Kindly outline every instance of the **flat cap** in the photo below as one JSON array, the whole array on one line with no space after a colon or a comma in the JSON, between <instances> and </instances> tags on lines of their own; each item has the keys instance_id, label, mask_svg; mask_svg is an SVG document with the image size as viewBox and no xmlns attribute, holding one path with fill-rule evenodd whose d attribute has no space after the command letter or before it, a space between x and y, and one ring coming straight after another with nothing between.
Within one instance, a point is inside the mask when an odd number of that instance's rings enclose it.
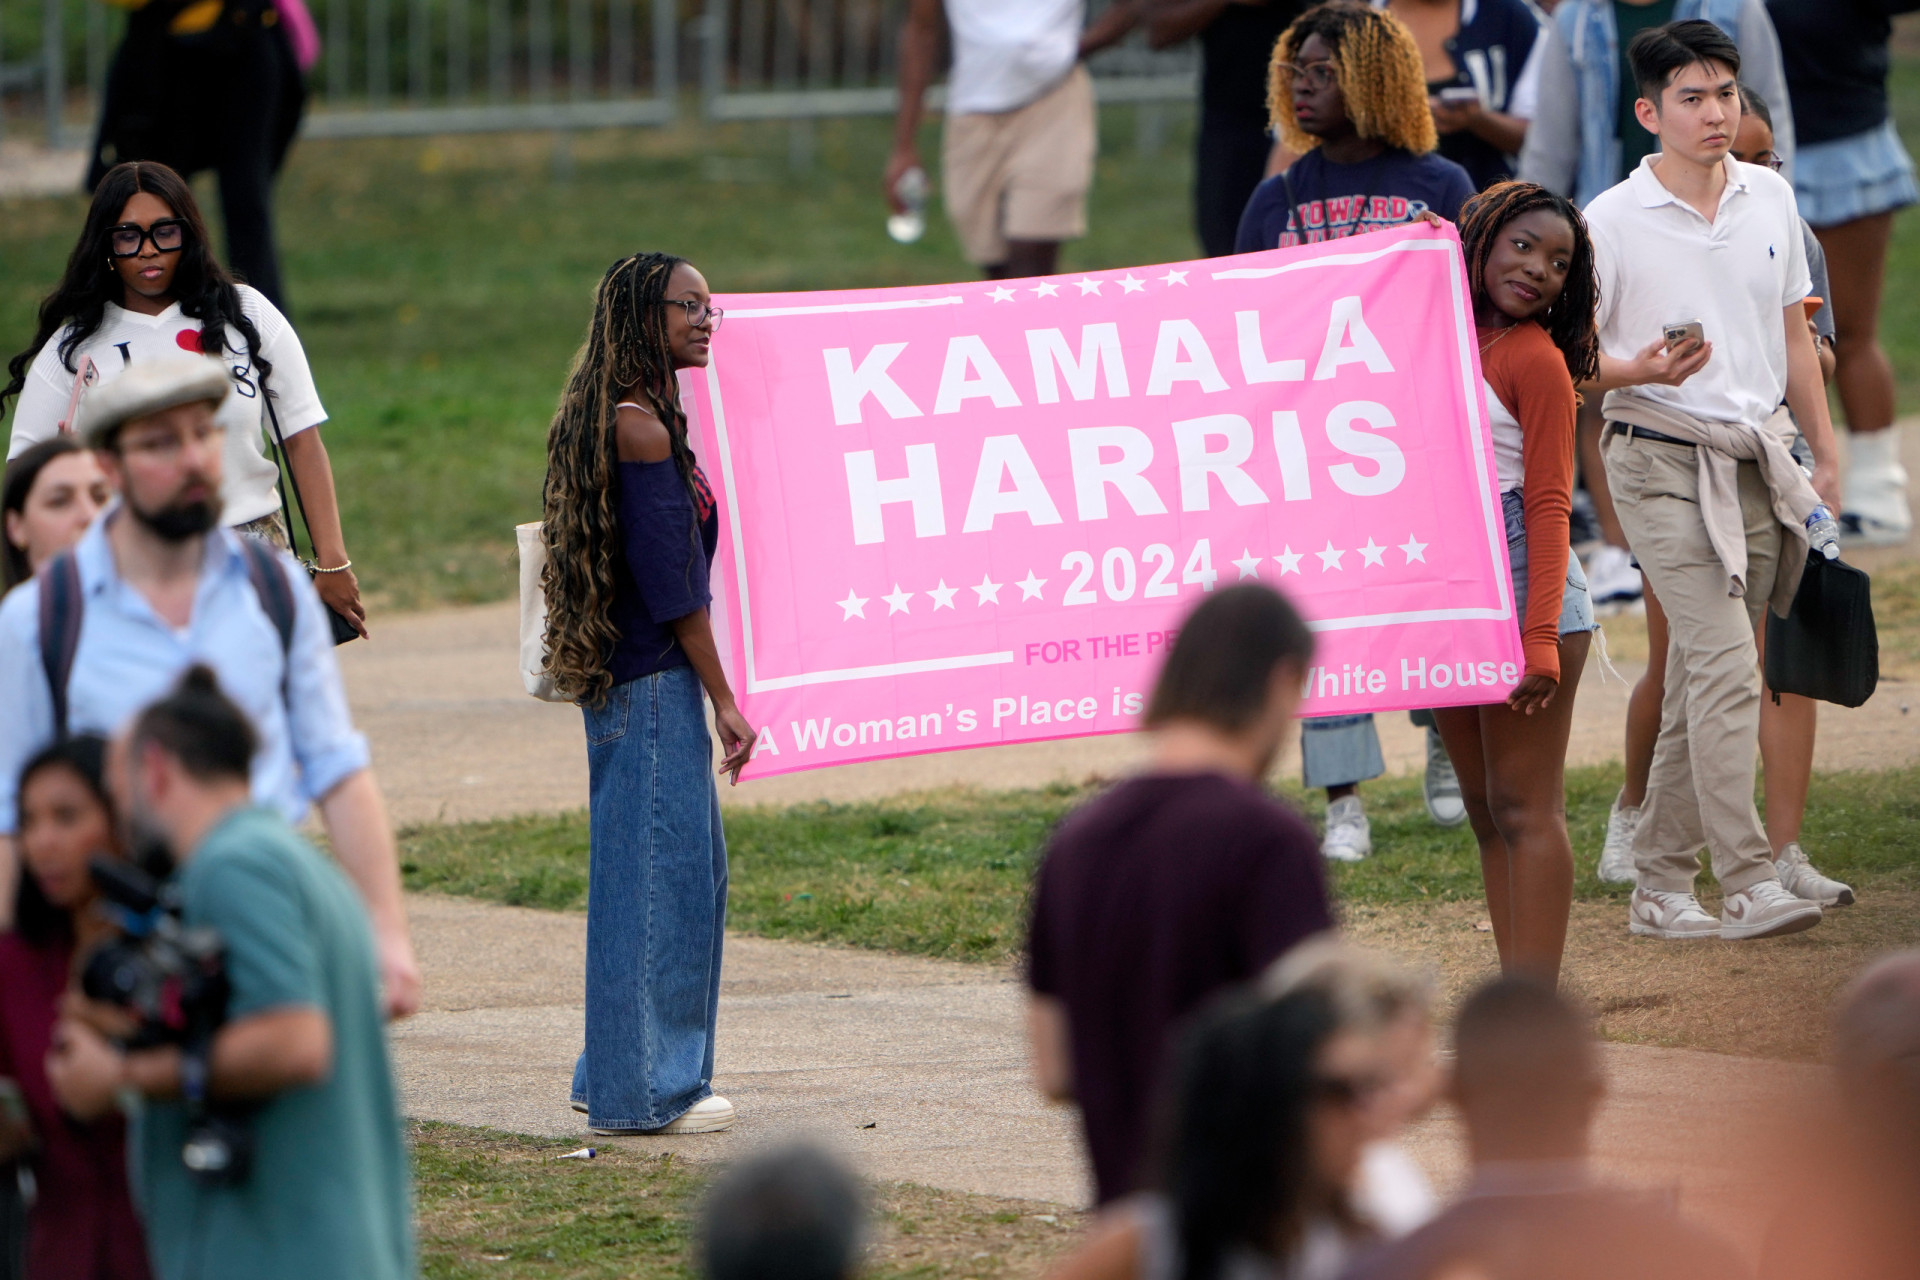
<instances>
[{"instance_id":1,"label":"flat cap","mask_svg":"<svg viewBox=\"0 0 1920 1280\"><path fill-rule=\"evenodd\" d=\"M218 405L232 392L225 366L207 357L183 354L135 363L91 389L83 399L74 427L82 442L90 448L99 448L128 420L203 400Z\"/></svg>"}]
</instances>

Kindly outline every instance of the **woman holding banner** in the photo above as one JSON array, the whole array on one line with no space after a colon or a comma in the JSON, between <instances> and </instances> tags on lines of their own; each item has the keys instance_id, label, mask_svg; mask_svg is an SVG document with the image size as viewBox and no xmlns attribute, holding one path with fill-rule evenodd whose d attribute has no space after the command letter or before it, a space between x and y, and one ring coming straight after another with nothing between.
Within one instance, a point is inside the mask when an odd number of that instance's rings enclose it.
<instances>
[{"instance_id":1,"label":"woman holding banner","mask_svg":"<svg viewBox=\"0 0 1920 1280\"><path fill-rule=\"evenodd\" d=\"M725 755L718 770L737 780L753 749L756 735L735 704L710 626L708 576L719 532L714 499L691 451L676 376L679 369L705 367L721 317L699 272L679 257L650 252L619 261L606 273L597 292L592 322L549 430L545 506L548 673L584 710L590 777L590 866L586 990L586 1045L576 1064L570 1100L599 1134L717 1132L733 1125L734 1107L710 1090L727 887L727 863L702 695L711 700Z\"/></svg>"},{"instance_id":2,"label":"woman holding banner","mask_svg":"<svg viewBox=\"0 0 1920 1280\"><path fill-rule=\"evenodd\" d=\"M1599 360L1595 316L1598 294L1591 243L1579 212L1564 198L1532 184L1511 182L1493 187L1463 208L1461 223L1525 662L1522 679L1504 703L1440 709L1433 714L1457 771L1479 849L1488 907L1503 970L1557 983L1570 909L1574 863L1564 813L1564 766L1577 687L1595 625L1586 579L1571 549L1568 526L1575 461L1575 382L1593 378Z\"/></svg>"}]
</instances>

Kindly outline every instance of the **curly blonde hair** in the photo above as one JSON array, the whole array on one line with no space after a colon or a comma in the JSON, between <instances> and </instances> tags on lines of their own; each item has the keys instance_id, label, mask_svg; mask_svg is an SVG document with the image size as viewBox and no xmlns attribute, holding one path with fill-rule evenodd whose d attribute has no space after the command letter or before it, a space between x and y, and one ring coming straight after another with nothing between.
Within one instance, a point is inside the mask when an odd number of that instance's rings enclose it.
<instances>
[{"instance_id":1,"label":"curly blonde hair","mask_svg":"<svg viewBox=\"0 0 1920 1280\"><path fill-rule=\"evenodd\" d=\"M1423 63L1415 40L1398 17L1355 0L1332 0L1301 15L1282 34L1274 48L1269 68L1268 107L1271 123L1287 148L1302 155L1321 141L1300 129L1293 111L1291 81L1284 68L1294 63L1303 44L1316 34L1330 47L1346 112L1360 136L1423 155L1439 145L1427 95Z\"/></svg>"},{"instance_id":2,"label":"curly blonde hair","mask_svg":"<svg viewBox=\"0 0 1920 1280\"><path fill-rule=\"evenodd\" d=\"M548 468L544 488L544 537L549 557L541 580L547 601L546 668L559 692L591 707L603 704L613 683L607 664L620 633L609 615L615 592L620 539L617 511L616 405L628 390L667 427L673 460L692 493L693 462L667 335L665 300L671 273L684 259L661 253L644 253L623 259L608 270L596 291L592 324L574 363L548 433Z\"/></svg>"}]
</instances>

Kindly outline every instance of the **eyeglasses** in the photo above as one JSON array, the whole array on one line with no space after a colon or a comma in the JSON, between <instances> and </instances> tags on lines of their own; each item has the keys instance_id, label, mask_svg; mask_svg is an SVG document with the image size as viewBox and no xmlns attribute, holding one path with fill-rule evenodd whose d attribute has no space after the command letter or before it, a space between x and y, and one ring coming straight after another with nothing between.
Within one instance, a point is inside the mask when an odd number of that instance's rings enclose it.
<instances>
[{"instance_id":1,"label":"eyeglasses","mask_svg":"<svg viewBox=\"0 0 1920 1280\"><path fill-rule=\"evenodd\" d=\"M1769 150L1760 161L1776 172L1781 169L1784 163L1784 158L1776 152Z\"/></svg>"},{"instance_id":2,"label":"eyeglasses","mask_svg":"<svg viewBox=\"0 0 1920 1280\"><path fill-rule=\"evenodd\" d=\"M177 252L183 248L186 237L186 224L182 219L159 219L146 228L134 223L121 224L109 229L110 254L117 258L135 257L141 253L144 244L150 240L157 253Z\"/></svg>"},{"instance_id":3,"label":"eyeglasses","mask_svg":"<svg viewBox=\"0 0 1920 1280\"><path fill-rule=\"evenodd\" d=\"M724 314L723 309L695 299L668 299L663 301L662 305L683 307L689 327L699 328L710 323L712 330L718 331Z\"/></svg>"},{"instance_id":4,"label":"eyeglasses","mask_svg":"<svg viewBox=\"0 0 1920 1280\"><path fill-rule=\"evenodd\" d=\"M1324 91L1337 83L1337 68L1331 60L1320 60L1307 63L1282 63L1278 69L1290 88L1296 86L1303 80L1310 91L1317 92Z\"/></svg>"}]
</instances>

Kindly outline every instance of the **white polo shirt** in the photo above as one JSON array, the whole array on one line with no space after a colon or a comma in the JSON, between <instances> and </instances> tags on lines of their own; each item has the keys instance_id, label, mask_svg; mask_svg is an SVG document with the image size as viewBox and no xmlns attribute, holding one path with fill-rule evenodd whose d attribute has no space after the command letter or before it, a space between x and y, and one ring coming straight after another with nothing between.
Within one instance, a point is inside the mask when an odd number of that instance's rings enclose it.
<instances>
[{"instance_id":1,"label":"white polo shirt","mask_svg":"<svg viewBox=\"0 0 1920 1280\"><path fill-rule=\"evenodd\" d=\"M1667 324L1699 319L1713 352L1707 364L1680 386L1642 385L1608 392L1607 408L1619 397L1639 397L1705 420L1760 426L1778 409L1785 396L1787 365L1782 309L1808 296L1811 286L1800 220L1791 185L1769 169L1725 159L1728 180L1712 223L1669 191L1657 178L1650 155L1622 182L1596 197L1584 212L1594 244L1599 290L1599 342L1605 355L1628 360L1661 337Z\"/></svg>"}]
</instances>

